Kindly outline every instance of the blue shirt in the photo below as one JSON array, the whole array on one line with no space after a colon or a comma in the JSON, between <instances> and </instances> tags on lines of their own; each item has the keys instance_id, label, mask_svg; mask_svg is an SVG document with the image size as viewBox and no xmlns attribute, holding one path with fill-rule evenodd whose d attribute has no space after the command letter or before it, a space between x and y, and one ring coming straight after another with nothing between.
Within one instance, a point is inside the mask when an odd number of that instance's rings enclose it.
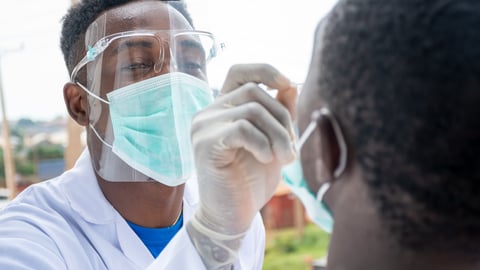
<instances>
[{"instance_id":1,"label":"blue shirt","mask_svg":"<svg viewBox=\"0 0 480 270\"><path fill-rule=\"evenodd\" d=\"M161 228L151 228L143 227L127 221L129 225L149 250L155 259L158 256L183 225L183 212L177 222L173 225L169 227Z\"/></svg>"}]
</instances>

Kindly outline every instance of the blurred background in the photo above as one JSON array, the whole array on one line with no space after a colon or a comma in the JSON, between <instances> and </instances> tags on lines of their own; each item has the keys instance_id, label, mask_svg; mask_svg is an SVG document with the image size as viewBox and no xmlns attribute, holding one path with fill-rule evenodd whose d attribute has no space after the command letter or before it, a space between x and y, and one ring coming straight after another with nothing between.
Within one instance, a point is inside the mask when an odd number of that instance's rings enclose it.
<instances>
[{"instance_id":1,"label":"blurred background","mask_svg":"<svg viewBox=\"0 0 480 270\"><path fill-rule=\"evenodd\" d=\"M50 0L46 1L26 0L21 1L1 0L0 5L0 100L2 123L0 137L0 207L29 185L55 177L72 166L85 145L84 130L68 117L63 100L63 85L69 78L59 46L62 18L70 6L79 0ZM229 66L236 63L266 62L273 65L295 82L302 83L308 70L315 28L320 19L329 11L336 1L330 0L313 1L309 0L288 1L260 0L224 1L218 0L185 0L193 18L196 29L213 32L219 42L224 43L225 49L215 61L215 72L209 75L210 84L215 88L220 88ZM284 185L280 185L271 201L261 210L267 230L267 243L264 269L321 269L328 241L328 235L323 233L306 218L303 207Z\"/></svg>"}]
</instances>

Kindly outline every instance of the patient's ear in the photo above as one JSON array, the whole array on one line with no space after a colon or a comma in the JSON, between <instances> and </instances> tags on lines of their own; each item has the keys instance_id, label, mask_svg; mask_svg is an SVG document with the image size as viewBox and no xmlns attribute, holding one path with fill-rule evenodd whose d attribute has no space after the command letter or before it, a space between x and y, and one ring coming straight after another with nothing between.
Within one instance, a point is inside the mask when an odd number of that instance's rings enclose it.
<instances>
[{"instance_id":1,"label":"patient's ear","mask_svg":"<svg viewBox=\"0 0 480 270\"><path fill-rule=\"evenodd\" d=\"M335 171L339 164L340 154L340 147L335 133L334 126L330 117L320 110L319 110L312 113L312 122L304 132L314 132L310 136L311 145L305 146L310 148L302 151L302 162L305 179L310 190L315 194L319 191L320 187L328 182L331 184L335 181ZM309 127L314 127L314 130L308 131Z\"/></svg>"},{"instance_id":2,"label":"patient's ear","mask_svg":"<svg viewBox=\"0 0 480 270\"><path fill-rule=\"evenodd\" d=\"M324 166L330 179L334 179L333 175L335 170L339 163L339 144L336 137L333 129L333 125L330 119L324 116L321 116L316 119L317 123L317 127L319 130L320 137L321 157Z\"/></svg>"},{"instance_id":3,"label":"patient's ear","mask_svg":"<svg viewBox=\"0 0 480 270\"><path fill-rule=\"evenodd\" d=\"M87 103L87 97L84 90L77 85L70 82L65 84L63 89L64 99L69 114L80 126L85 126L88 124Z\"/></svg>"},{"instance_id":4,"label":"patient's ear","mask_svg":"<svg viewBox=\"0 0 480 270\"><path fill-rule=\"evenodd\" d=\"M321 149L321 160L329 179L337 179L347 170L348 156L348 152L347 145L344 134L340 126L340 124L332 113L328 109L324 108L312 114L313 121L316 121L316 125L319 136L319 149Z\"/></svg>"}]
</instances>

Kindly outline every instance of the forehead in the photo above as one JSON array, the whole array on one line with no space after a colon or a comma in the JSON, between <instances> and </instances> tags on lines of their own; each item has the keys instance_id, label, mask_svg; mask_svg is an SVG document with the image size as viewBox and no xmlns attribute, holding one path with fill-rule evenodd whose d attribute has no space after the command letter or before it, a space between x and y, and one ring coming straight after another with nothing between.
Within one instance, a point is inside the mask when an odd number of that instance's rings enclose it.
<instances>
[{"instance_id":1,"label":"forehead","mask_svg":"<svg viewBox=\"0 0 480 270\"><path fill-rule=\"evenodd\" d=\"M89 27L88 32L95 32L94 36L99 37L121 32L144 29L142 30L189 30L193 29L183 15L171 6L161 1L134 1L108 10L99 16Z\"/></svg>"}]
</instances>

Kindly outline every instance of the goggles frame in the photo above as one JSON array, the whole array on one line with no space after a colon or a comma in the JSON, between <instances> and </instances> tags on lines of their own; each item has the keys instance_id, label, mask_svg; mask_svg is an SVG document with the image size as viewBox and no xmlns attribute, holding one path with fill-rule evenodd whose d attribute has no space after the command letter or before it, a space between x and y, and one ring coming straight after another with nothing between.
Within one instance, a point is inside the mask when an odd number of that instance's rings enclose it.
<instances>
[{"instance_id":1,"label":"goggles frame","mask_svg":"<svg viewBox=\"0 0 480 270\"><path fill-rule=\"evenodd\" d=\"M113 42L121 38L130 37L138 37L145 36L158 38L161 42L161 37L157 34L163 32L171 34L171 39L174 39L178 36L187 34L198 35L209 37L212 41L212 47L209 52L206 52L206 62L217 56L217 52L222 49L225 45L219 46L211 32L195 30L135 30L131 31L119 32L101 38L92 46L88 45L86 54L77 64L72 71L69 82L80 85L85 89L86 88L77 81L77 76L80 69L90 62L94 61L96 57L102 53ZM170 53L174 55L171 49L170 47ZM164 48L162 45L162 55Z\"/></svg>"}]
</instances>

